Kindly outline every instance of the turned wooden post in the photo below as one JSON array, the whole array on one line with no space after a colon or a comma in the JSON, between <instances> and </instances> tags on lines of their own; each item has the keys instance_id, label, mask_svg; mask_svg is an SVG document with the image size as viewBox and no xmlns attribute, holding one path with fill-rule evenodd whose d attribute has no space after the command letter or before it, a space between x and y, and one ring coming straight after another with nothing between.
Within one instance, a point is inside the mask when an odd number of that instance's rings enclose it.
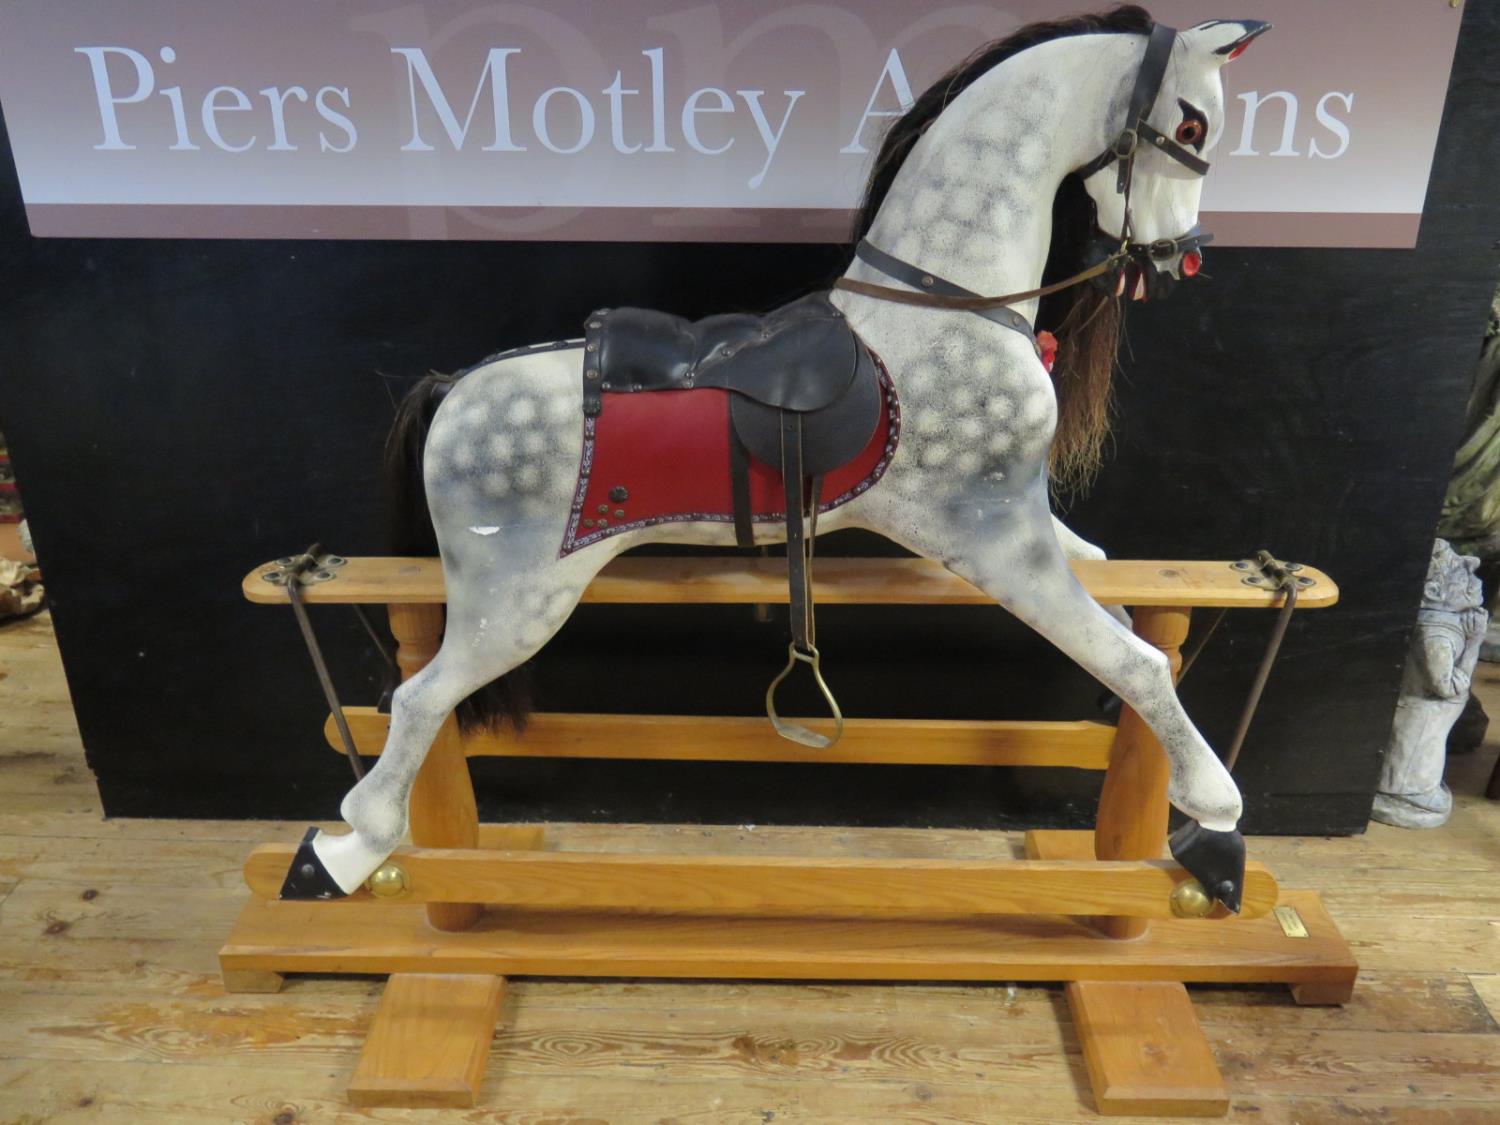
<instances>
[{"instance_id":1,"label":"turned wooden post","mask_svg":"<svg viewBox=\"0 0 1500 1125\"><path fill-rule=\"evenodd\" d=\"M1121 714L1100 799L1095 832L1095 857L1102 860L1161 859L1166 844L1169 810L1167 795L1169 768L1164 749L1144 721L1127 705ZM1180 647L1188 634L1191 610L1185 607L1138 607L1133 610L1134 633L1167 654L1175 681L1181 665ZM1143 935L1150 924L1144 918L1106 917L1095 920L1101 930L1113 938L1131 938Z\"/></svg>"},{"instance_id":2,"label":"turned wooden post","mask_svg":"<svg viewBox=\"0 0 1500 1125\"><path fill-rule=\"evenodd\" d=\"M420 847L451 848L475 848L478 844L478 813L469 770L456 730L454 717L450 715L435 739L416 777L410 800L410 824L413 843ZM443 606L428 604L390 604L389 622L397 644L397 658L403 680L410 678L433 658L441 643L444 626ZM481 905L464 903L429 903L426 908L430 924L439 930L456 931L470 928L479 917Z\"/></svg>"}]
</instances>

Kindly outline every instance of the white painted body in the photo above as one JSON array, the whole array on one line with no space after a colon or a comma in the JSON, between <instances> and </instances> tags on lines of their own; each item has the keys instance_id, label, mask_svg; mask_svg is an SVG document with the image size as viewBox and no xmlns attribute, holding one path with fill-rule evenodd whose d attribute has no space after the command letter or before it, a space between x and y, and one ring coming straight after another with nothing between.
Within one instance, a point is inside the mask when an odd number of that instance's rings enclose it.
<instances>
[{"instance_id":1,"label":"white painted body","mask_svg":"<svg viewBox=\"0 0 1500 1125\"><path fill-rule=\"evenodd\" d=\"M1233 831L1241 813L1240 793L1177 700L1166 658L1091 599L1072 575L1066 558L1103 556L1051 518L1045 467L1057 415L1053 384L1027 337L973 314L912 307L837 291L833 299L885 363L902 398L903 436L887 473L874 488L818 520L819 533L857 525L943 564L983 590L1085 667L1143 717L1170 755L1172 803L1211 831ZM353 832L318 836L313 849L341 888L357 888L402 839L412 781L442 721L462 698L535 654L568 618L594 574L619 553L645 543L733 544L732 526L678 522L621 534L559 559L581 454L581 352L567 349L496 361L466 374L436 412L425 453L425 482L444 564L449 598L447 633L436 659L396 692L388 744L376 767L346 797L341 810ZM1038 286L1051 239L1051 205L1062 179L1100 152L1118 131L1145 47L1141 36L1098 34L1059 39L1027 49L977 79L942 112L906 159L869 234L875 245L978 293L1017 292ZM1151 122L1169 135L1180 119L1179 96L1221 121L1220 50L1244 29L1219 22L1181 33ZM1130 210L1137 241L1180 235L1196 224L1201 180L1159 153L1138 156ZM1124 218L1112 166L1088 181L1104 230L1119 232ZM848 276L890 285L890 280L856 261ZM784 539L783 528L758 525L758 539ZM1035 302L1015 307L1033 320Z\"/></svg>"}]
</instances>

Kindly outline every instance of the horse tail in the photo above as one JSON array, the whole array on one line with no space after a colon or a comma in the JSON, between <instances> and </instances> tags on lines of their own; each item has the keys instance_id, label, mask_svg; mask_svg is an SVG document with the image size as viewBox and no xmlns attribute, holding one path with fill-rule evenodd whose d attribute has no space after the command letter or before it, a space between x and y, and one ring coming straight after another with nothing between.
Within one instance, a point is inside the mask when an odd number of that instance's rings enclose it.
<instances>
[{"instance_id":1,"label":"horse tail","mask_svg":"<svg viewBox=\"0 0 1500 1125\"><path fill-rule=\"evenodd\" d=\"M421 378L399 403L384 449L384 476L389 506L388 547L392 554L403 556L435 556L439 552L428 506L422 472L423 452L436 409L457 381L457 377L433 373Z\"/></svg>"},{"instance_id":2,"label":"horse tail","mask_svg":"<svg viewBox=\"0 0 1500 1125\"><path fill-rule=\"evenodd\" d=\"M384 475L388 504L388 548L394 555L431 557L440 554L423 481L423 453L437 408L462 375L433 374L421 378L399 403L384 449ZM524 728L531 709L529 666L523 665L488 683L461 702L454 711L461 731L498 730L508 724L519 733Z\"/></svg>"}]
</instances>

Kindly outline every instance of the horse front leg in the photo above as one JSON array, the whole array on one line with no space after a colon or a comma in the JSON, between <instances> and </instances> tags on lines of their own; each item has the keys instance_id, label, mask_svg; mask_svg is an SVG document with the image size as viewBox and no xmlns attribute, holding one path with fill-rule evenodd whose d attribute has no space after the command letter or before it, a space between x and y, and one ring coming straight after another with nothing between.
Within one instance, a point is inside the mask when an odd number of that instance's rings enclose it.
<instances>
[{"instance_id":1,"label":"horse front leg","mask_svg":"<svg viewBox=\"0 0 1500 1125\"><path fill-rule=\"evenodd\" d=\"M1237 828L1243 805L1236 784L1186 714L1178 700L1167 656L1126 629L1090 596L1071 571L1050 519L1043 483L1022 493L977 500L971 495L948 512L913 501L868 521L868 525L926 556L934 558L996 600L1105 684L1138 714L1162 744L1171 765L1167 799L1193 820L1170 838L1173 856L1230 910L1239 911L1244 879L1244 842Z\"/></svg>"},{"instance_id":2,"label":"horse front leg","mask_svg":"<svg viewBox=\"0 0 1500 1125\"><path fill-rule=\"evenodd\" d=\"M1081 537L1061 521L1057 516L1053 515L1050 520L1059 546L1068 560L1103 561L1108 557L1103 549ZM1128 628L1132 627L1132 620L1127 610L1123 606L1109 605L1104 607L1109 614Z\"/></svg>"}]
</instances>

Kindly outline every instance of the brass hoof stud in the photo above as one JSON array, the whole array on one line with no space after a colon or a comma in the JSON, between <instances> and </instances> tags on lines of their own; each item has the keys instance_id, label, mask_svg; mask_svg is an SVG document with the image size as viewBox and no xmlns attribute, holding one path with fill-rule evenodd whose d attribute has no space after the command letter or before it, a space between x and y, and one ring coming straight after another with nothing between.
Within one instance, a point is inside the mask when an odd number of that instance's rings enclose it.
<instances>
[{"instance_id":1,"label":"brass hoof stud","mask_svg":"<svg viewBox=\"0 0 1500 1125\"><path fill-rule=\"evenodd\" d=\"M404 871L397 864L387 863L378 868L370 877L367 885L374 896L384 898L393 898L404 894L408 888L408 882Z\"/></svg>"},{"instance_id":2,"label":"brass hoof stud","mask_svg":"<svg viewBox=\"0 0 1500 1125\"><path fill-rule=\"evenodd\" d=\"M1180 918L1204 918L1213 910L1214 902L1197 879L1188 879L1178 884L1170 894L1170 905L1173 915Z\"/></svg>"}]
</instances>

